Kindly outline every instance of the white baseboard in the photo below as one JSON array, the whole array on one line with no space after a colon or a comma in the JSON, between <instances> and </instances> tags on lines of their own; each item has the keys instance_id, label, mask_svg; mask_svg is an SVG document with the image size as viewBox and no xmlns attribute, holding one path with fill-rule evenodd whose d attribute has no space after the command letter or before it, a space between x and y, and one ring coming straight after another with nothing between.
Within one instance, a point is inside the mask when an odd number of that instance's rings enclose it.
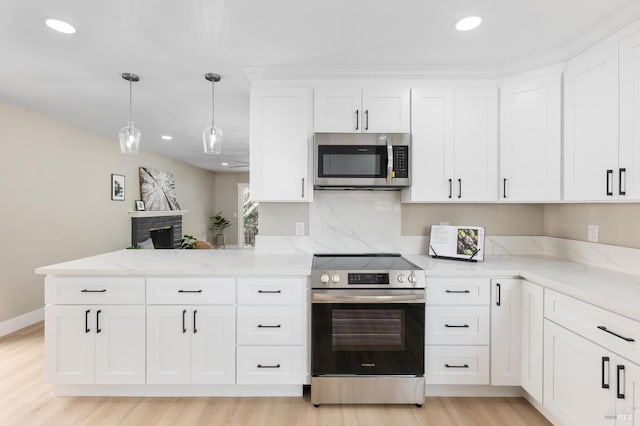
<instances>
[{"instance_id":1,"label":"white baseboard","mask_svg":"<svg viewBox=\"0 0 640 426\"><path fill-rule=\"evenodd\" d=\"M426 396L445 397L523 397L523 391L521 387L517 386L501 386L479 385L435 385L426 383Z\"/></svg>"},{"instance_id":2,"label":"white baseboard","mask_svg":"<svg viewBox=\"0 0 640 426\"><path fill-rule=\"evenodd\" d=\"M4 336L31 325L44 320L44 307L32 311L24 314L10 319L2 322L0 322L0 337Z\"/></svg>"},{"instance_id":3,"label":"white baseboard","mask_svg":"<svg viewBox=\"0 0 640 426\"><path fill-rule=\"evenodd\" d=\"M303 385L173 385L155 385L151 384L131 385L81 385L55 384L54 389L56 396L107 396L130 397L303 397Z\"/></svg>"}]
</instances>

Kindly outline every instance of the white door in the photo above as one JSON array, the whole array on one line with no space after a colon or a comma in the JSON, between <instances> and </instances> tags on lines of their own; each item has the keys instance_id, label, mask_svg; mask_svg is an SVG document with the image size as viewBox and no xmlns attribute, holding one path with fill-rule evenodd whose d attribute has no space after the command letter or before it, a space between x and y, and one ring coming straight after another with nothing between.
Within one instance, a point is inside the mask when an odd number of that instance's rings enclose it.
<instances>
[{"instance_id":1,"label":"white door","mask_svg":"<svg viewBox=\"0 0 640 426\"><path fill-rule=\"evenodd\" d=\"M501 87L501 105L500 164L499 197L501 201L525 202L538 201L559 201L561 196L561 76L559 73L528 81L512 84Z\"/></svg>"},{"instance_id":2,"label":"white door","mask_svg":"<svg viewBox=\"0 0 640 426\"><path fill-rule=\"evenodd\" d=\"M412 125L412 143L411 166L412 186L403 191L403 201L408 202L443 201L451 200L453 196L453 143L454 121L454 89L417 89L412 91L411 119Z\"/></svg>"},{"instance_id":3,"label":"white door","mask_svg":"<svg viewBox=\"0 0 640 426\"><path fill-rule=\"evenodd\" d=\"M521 338L520 334L521 328L521 301L522 287L519 279L492 279L491 329L491 385L504 385L519 386L521 378Z\"/></svg>"},{"instance_id":4,"label":"white door","mask_svg":"<svg viewBox=\"0 0 640 426\"><path fill-rule=\"evenodd\" d=\"M536 399L539 403L543 403L543 334L544 312L544 293L542 287L522 279L521 318L521 387Z\"/></svg>"},{"instance_id":5,"label":"white door","mask_svg":"<svg viewBox=\"0 0 640 426\"><path fill-rule=\"evenodd\" d=\"M544 407L567 425L584 426L600 426L606 424L614 424L614 421L604 419L615 412L615 356L602 348L548 320L544 320Z\"/></svg>"},{"instance_id":6,"label":"white door","mask_svg":"<svg viewBox=\"0 0 640 426\"><path fill-rule=\"evenodd\" d=\"M364 89L362 92L362 106L364 113L362 120L362 127L364 132L377 133L410 133L410 93L409 89Z\"/></svg>"},{"instance_id":7,"label":"white door","mask_svg":"<svg viewBox=\"0 0 640 426\"><path fill-rule=\"evenodd\" d=\"M250 160L251 164L250 183L252 196L255 201L292 202L307 202L312 200L313 184L310 180L310 145L312 138L311 126L312 114L311 94L309 89L256 88L251 91L250 132Z\"/></svg>"},{"instance_id":8,"label":"white door","mask_svg":"<svg viewBox=\"0 0 640 426\"><path fill-rule=\"evenodd\" d=\"M154 384L184 384L191 383L191 343L192 329L189 319L191 308L183 306L147 306L147 383Z\"/></svg>"},{"instance_id":9,"label":"white door","mask_svg":"<svg viewBox=\"0 0 640 426\"><path fill-rule=\"evenodd\" d=\"M631 200L640 200L640 194L640 33L637 33L619 42L620 66L619 74L620 78L620 120L619 165L617 172L615 193L622 199Z\"/></svg>"},{"instance_id":10,"label":"white door","mask_svg":"<svg viewBox=\"0 0 640 426\"><path fill-rule=\"evenodd\" d=\"M455 89L454 159L455 158L453 190L453 199L462 202L487 201L497 201L497 89L491 88Z\"/></svg>"},{"instance_id":11,"label":"white door","mask_svg":"<svg viewBox=\"0 0 640 426\"><path fill-rule=\"evenodd\" d=\"M45 310L45 358L46 382L53 384L89 384L94 383L95 349L95 314L96 310L95 306L73 305L68 306L54 305L46 305Z\"/></svg>"},{"instance_id":12,"label":"white door","mask_svg":"<svg viewBox=\"0 0 640 426\"><path fill-rule=\"evenodd\" d=\"M314 90L314 131L318 133L328 132L329 133L358 133L362 131L362 119L363 113L361 105L361 100L362 94L360 88L318 88Z\"/></svg>"},{"instance_id":13,"label":"white door","mask_svg":"<svg viewBox=\"0 0 640 426\"><path fill-rule=\"evenodd\" d=\"M190 312L190 318L192 329L192 366L191 371L192 383L199 384L235 384L235 306L194 306Z\"/></svg>"},{"instance_id":14,"label":"white door","mask_svg":"<svg viewBox=\"0 0 640 426\"><path fill-rule=\"evenodd\" d=\"M96 347L95 384L145 384L145 338L146 334L145 311L145 306L107 306L99 306L95 312L96 320Z\"/></svg>"},{"instance_id":15,"label":"white door","mask_svg":"<svg viewBox=\"0 0 640 426\"><path fill-rule=\"evenodd\" d=\"M607 42L599 44L569 61L564 77L565 86L564 101L565 108L564 137L564 200L590 201L613 199L618 161L618 55L616 46Z\"/></svg>"}]
</instances>

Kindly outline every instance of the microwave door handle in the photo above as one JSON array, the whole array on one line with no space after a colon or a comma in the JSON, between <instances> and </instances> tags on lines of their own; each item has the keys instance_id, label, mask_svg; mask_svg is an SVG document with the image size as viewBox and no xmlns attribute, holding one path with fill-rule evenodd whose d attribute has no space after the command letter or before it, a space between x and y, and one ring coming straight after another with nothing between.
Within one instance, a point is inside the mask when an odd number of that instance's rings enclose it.
<instances>
[{"instance_id":1,"label":"microwave door handle","mask_svg":"<svg viewBox=\"0 0 640 426\"><path fill-rule=\"evenodd\" d=\"M386 179L388 184L390 184L392 179L393 169L393 147L389 138L387 136L387 152L388 156L387 167L387 177Z\"/></svg>"}]
</instances>

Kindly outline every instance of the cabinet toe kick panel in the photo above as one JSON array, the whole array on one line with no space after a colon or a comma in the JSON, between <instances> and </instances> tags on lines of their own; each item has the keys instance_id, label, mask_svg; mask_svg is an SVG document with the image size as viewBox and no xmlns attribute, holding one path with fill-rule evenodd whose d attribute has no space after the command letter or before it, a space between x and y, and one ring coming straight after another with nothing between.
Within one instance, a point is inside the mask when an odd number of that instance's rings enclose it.
<instances>
[{"instance_id":1,"label":"cabinet toe kick panel","mask_svg":"<svg viewBox=\"0 0 640 426\"><path fill-rule=\"evenodd\" d=\"M311 400L314 405L327 404L401 404L414 403L420 405L424 404L425 394L425 382L424 377L414 377L372 376L367 377L341 376L321 376L311 378Z\"/></svg>"}]
</instances>

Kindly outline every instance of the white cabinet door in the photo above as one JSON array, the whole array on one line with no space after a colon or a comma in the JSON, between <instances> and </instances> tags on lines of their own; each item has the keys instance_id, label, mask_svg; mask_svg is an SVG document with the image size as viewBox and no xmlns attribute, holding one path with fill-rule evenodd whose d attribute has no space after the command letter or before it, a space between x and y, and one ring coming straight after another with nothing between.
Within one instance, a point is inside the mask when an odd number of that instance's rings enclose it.
<instances>
[{"instance_id":1,"label":"white cabinet door","mask_svg":"<svg viewBox=\"0 0 640 426\"><path fill-rule=\"evenodd\" d=\"M520 365L521 361L521 338L520 334L521 314L521 283L519 279L492 279L491 329L491 385L506 385L519 386L521 377Z\"/></svg>"},{"instance_id":2,"label":"white cabinet door","mask_svg":"<svg viewBox=\"0 0 640 426\"><path fill-rule=\"evenodd\" d=\"M619 74L620 80L619 84L620 106L620 121L619 162L616 181L616 193L621 199L630 200L640 200L640 194L640 33L636 33L620 42L619 46L620 64Z\"/></svg>"},{"instance_id":3,"label":"white cabinet door","mask_svg":"<svg viewBox=\"0 0 640 426\"><path fill-rule=\"evenodd\" d=\"M203 384L235 384L235 306L196 306L190 312L193 323L192 346L192 383Z\"/></svg>"},{"instance_id":4,"label":"white cabinet door","mask_svg":"<svg viewBox=\"0 0 640 426\"><path fill-rule=\"evenodd\" d=\"M615 383L616 369L614 355L602 348L550 321L545 319L544 324L544 407L567 425L584 426L609 424L605 418L615 412Z\"/></svg>"},{"instance_id":5,"label":"white cabinet door","mask_svg":"<svg viewBox=\"0 0 640 426\"><path fill-rule=\"evenodd\" d=\"M615 193L614 188L618 163L618 53L615 45L605 42L598 45L569 61L564 77L565 86L564 101L565 108L564 137L564 200L592 201L612 199Z\"/></svg>"},{"instance_id":6,"label":"white cabinet door","mask_svg":"<svg viewBox=\"0 0 640 426\"><path fill-rule=\"evenodd\" d=\"M419 89L412 91L411 111L412 133L412 144L411 165L412 185L403 191L403 201L423 202L428 201L447 201L453 198L453 151L454 121L454 89Z\"/></svg>"},{"instance_id":7,"label":"white cabinet door","mask_svg":"<svg viewBox=\"0 0 640 426\"><path fill-rule=\"evenodd\" d=\"M616 394L616 408L615 415L616 419L615 426L640 426L640 366L637 365L619 356L616 361L616 384L615 388Z\"/></svg>"},{"instance_id":8,"label":"white cabinet door","mask_svg":"<svg viewBox=\"0 0 640 426\"><path fill-rule=\"evenodd\" d=\"M542 287L522 279L521 320L521 386L541 404L543 400L543 334L544 312L544 292Z\"/></svg>"},{"instance_id":9,"label":"white cabinet door","mask_svg":"<svg viewBox=\"0 0 640 426\"><path fill-rule=\"evenodd\" d=\"M45 309L45 334L46 382L54 384L87 384L94 383L95 352L95 308L91 306L69 306L47 305Z\"/></svg>"},{"instance_id":10,"label":"white cabinet door","mask_svg":"<svg viewBox=\"0 0 640 426\"><path fill-rule=\"evenodd\" d=\"M491 88L455 89L454 138L454 154L455 162L454 171L453 194L454 200L463 202L486 201L497 201L497 89Z\"/></svg>"},{"instance_id":11,"label":"white cabinet door","mask_svg":"<svg viewBox=\"0 0 640 426\"><path fill-rule=\"evenodd\" d=\"M364 89L362 93L362 106L364 114L362 118L362 131L373 133L410 133L410 91L407 89Z\"/></svg>"},{"instance_id":12,"label":"white cabinet door","mask_svg":"<svg viewBox=\"0 0 640 426\"><path fill-rule=\"evenodd\" d=\"M363 113L361 105L361 88L318 88L314 90L314 131L318 133L359 133L362 129L361 125Z\"/></svg>"},{"instance_id":13,"label":"white cabinet door","mask_svg":"<svg viewBox=\"0 0 640 426\"><path fill-rule=\"evenodd\" d=\"M251 90L250 133L250 157L251 167L250 182L252 198L256 201L291 202L308 202L312 200L313 192L313 183L309 172L310 159L309 155L312 136L311 116L312 112L311 94L309 89L256 88Z\"/></svg>"},{"instance_id":14,"label":"white cabinet door","mask_svg":"<svg viewBox=\"0 0 640 426\"><path fill-rule=\"evenodd\" d=\"M187 307L175 306L147 306L147 383L156 384L186 384L191 382L191 342L192 326L189 316L190 311Z\"/></svg>"},{"instance_id":15,"label":"white cabinet door","mask_svg":"<svg viewBox=\"0 0 640 426\"><path fill-rule=\"evenodd\" d=\"M99 306L96 311L95 364L95 384L145 384L145 306Z\"/></svg>"},{"instance_id":16,"label":"white cabinet door","mask_svg":"<svg viewBox=\"0 0 640 426\"><path fill-rule=\"evenodd\" d=\"M523 82L505 85L501 89L500 182L500 200L517 202L546 201L559 201L561 197L561 76L559 73Z\"/></svg>"}]
</instances>

